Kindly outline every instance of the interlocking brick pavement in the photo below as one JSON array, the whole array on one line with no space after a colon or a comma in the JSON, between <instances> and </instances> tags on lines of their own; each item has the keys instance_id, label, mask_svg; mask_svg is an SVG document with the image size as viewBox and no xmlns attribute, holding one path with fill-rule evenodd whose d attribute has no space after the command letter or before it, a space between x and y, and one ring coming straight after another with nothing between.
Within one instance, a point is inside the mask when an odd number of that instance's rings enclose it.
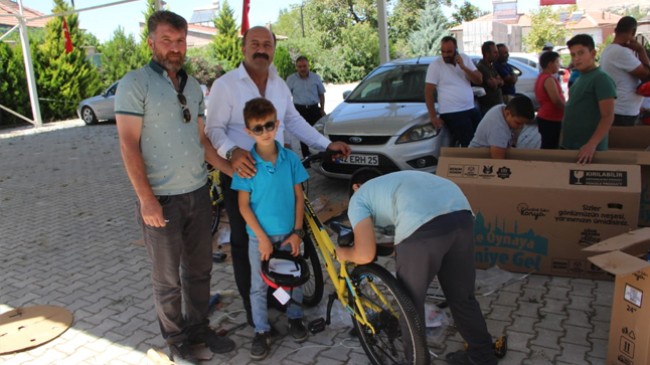
<instances>
[{"instance_id":1,"label":"interlocking brick pavement","mask_svg":"<svg viewBox=\"0 0 650 365\"><path fill-rule=\"evenodd\" d=\"M137 244L141 237L134 218L134 195L122 167L115 127L112 122L88 127L78 120L47 125L43 129L0 130L0 314L21 306L48 304L63 306L75 314L72 327L57 339L31 350L0 356L0 364L149 364L145 354L150 347L163 347L150 296L149 263L143 247ZM494 336L505 334L509 336L510 351L500 364L510 365L573 364L604 364L613 286L612 282L530 275L513 281L487 296L478 296L490 330ZM275 339L270 356L262 363L275 364L366 364L368 360L355 339L349 337L350 318L335 303L333 324L323 332L311 336L307 342L298 345L284 337ZM230 354L216 355L204 364L255 364L248 358L253 332L246 325L240 302L235 296L224 295L220 308L210 316L212 326L230 329L238 348ZM439 355L462 348L464 343L452 325L430 331L428 339L431 351ZM310 185L310 198L325 195L332 201L344 199L346 183L314 175ZM236 293L231 265L214 264L212 284L212 292ZM286 318L272 310L270 319L282 334L287 332ZM325 315L322 306L304 311L308 320ZM442 358L432 360L434 364L445 364Z\"/></svg>"}]
</instances>

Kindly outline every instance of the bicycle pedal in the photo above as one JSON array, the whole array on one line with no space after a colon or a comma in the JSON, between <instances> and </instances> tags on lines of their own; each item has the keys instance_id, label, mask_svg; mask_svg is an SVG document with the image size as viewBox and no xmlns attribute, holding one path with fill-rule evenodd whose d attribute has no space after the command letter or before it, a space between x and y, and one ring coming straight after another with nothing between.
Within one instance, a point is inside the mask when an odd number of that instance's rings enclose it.
<instances>
[{"instance_id":1,"label":"bicycle pedal","mask_svg":"<svg viewBox=\"0 0 650 365\"><path fill-rule=\"evenodd\" d=\"M325 329L326 323L325 324L325 319L323 317L313 320L308 323L308 330L313 334L315 334L321 332Z\"/></svg>"}]
</instances>

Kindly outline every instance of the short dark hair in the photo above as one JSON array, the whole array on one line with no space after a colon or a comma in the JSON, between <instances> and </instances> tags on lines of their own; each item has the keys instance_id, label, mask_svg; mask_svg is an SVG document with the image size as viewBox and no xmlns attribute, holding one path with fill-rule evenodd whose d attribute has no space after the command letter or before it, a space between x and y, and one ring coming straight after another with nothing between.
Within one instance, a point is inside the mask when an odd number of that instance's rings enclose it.
<instances>
[{"instance_id":1,"label":"short dark hair","mask_svg":"<svg viewBox=\"0 0 650 365\"><path fill-rule=\"evenodd\" d=\"M295 62L296 64L301 61L307 61L305 62L309 63L309 61L307 57L303 55L302 55L298 57Z\"/></svg>"},{"instance_id":2,"label":"short dark hair","mask_svg":"<svg viewBox=\"0 0 650 365\"><path fill-rule=\"evenodd\" d=\"M637 20L634 18L630 16L623 16L618 22L615 29L615 33L625 33L630 32L637 29Z\"/></svg>"},{"instance_id":3,"label":"short dark hair","mask_svg":"<svg viewBox=\"0 0 650 365\"><path fill-rule=\"evenodd\" d=\"M497 49L500 48L507 47L507 45L503 43L499 43L497 44L496 45Z\"/></svg>"},{"instance_id":4,"label":"short dark hair","mask_svg":"<svg viewBox=\"0 0 650 365\"><path fill-rule=\"evenodd\" d=\"M353 186L356 184L363 184L372 179L382 175L382 172L376 168L370 167L365 167L357 170L353 173L350 179L349 186L349 197L354 193Z\"/></svg>"},{"instance_id":5,"label":"short dark hair","mask_svg":"<svg viewBox=\"0 0 650 365\"><path fill-rule=\"evenodd\" d=\"M245 45L247 36L250 31L256 29L265 29L269 31L272 35L274 46L276 45L276 34L267 28L262 26L254 26L256 27L249 28L244 34L242 40L242 45Z\"/></svg>"},{"instance_id":6,"label":"short dark hair","mask_svg":"<svg viewBox=\"0 0 650 365\"><path fill-rule=\"evenodd\" d=\"M572 46L577 45L581 45L586 47L590 50L594 50L595 48L595 44L593 39L590 35L586 34L578 34L573 37L566 43L567 47L571 48Z\"/></svg>"},{"instance_id":7,"label":"short dark hair","mask_svg":"<svg viewBox=\"0 0 650 365\"><path fill-rule=\"evenodd\" d=\"M441 40L441 44L444 43L448 42L452 42L456 48L457 46L457 41L455 37L451 36L444 36Z\"/></svg>"},{"instance_id":8,"label":"short dark hair","mask_svg":"<svg viewBox=\"0 0 650 365\"><path fill-rule=\"evenodd\" d=\"M495 46L495 42L493 41L487 41L482 44L481 49L483 55L487 54L490 51L491 47Z\"/></svg>"},{"instance_id":9,"label":"short dark hair","mask_svg":"<svg viewBox=\"0 0 650 365\"><path fill-rule=\"evenodd\" d=\"M523 117L529 120L533 120L535 111L532 101L527 97L523 95L519 94L514 97L507 103L506 108L514 117Z\"/></svg>"},{"instance_id":10,"label":"short dark hair","mask_svg":"<svg viewBox=\"0 0 650 365\"><path fill-rule=\"evenodd\" d=\"M260 97L249 100L245 105L243 111L246 127L250 126L250 121L254 119L259 119L271 116L276 119L277 112L272 102L267 99Z\"/></svg>"},{"instance_id":11,"label":"short dark hair","mask_svg":"<svg viewBox=\"0 0 650 365\"><path fill-rule=\"evenodd\" d=\"M177 14L170 11L164 10L154 12L148 19L147 22L147 30L151 36L156 31L158 24L168 24L177 30L181 30L187 33L188 28L188 24L186 20L181 16Z\"/></svg>"},{"instance_id":12,"label":"short dark hair","mask_svg":"<svg viewBox=\"0 0 650 365\"><path fill-rule=\"evenodd\" d=\"M550 64L560 57L559 53L558 53L554 51L549 51L542 53L539 58L539 63L541 68L543 69L547 67Z\"/></svg>"}]
</instances>

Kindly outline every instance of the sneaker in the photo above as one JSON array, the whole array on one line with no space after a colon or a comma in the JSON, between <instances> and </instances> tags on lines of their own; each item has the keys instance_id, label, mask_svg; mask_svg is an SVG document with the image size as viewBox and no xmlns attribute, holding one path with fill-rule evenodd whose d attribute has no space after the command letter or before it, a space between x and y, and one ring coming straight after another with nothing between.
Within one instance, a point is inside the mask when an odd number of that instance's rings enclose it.
<instances>
[{"instance_id":1,"label":"sneaker","mask_svg":"<svg viewBox=\"0 0 650 365\"><path fill-rule=\"evenodd\" d=\"M289 332L295 342L303 342L308 338L308 334L306 329L303 323L302 324L302 319L289 319L290 329L289 327Z\"/></svg>"},{"instance_id":2,"label":"sneaker","mask_svg":"<svg viewBox=\"0 0 650 365\"><path fill-rule=\"evenodd\" d=\"M194 334L190 336L190 341L192 344L203 343L214 353L220 354L229 352L235 349L235 345L234 341L224 336L215 333L213 329L206 325L196 330Z\"/></svg>"},{"instance_id":3,"label":"sneaker","mask_svg":"<svg viewBox=\"0 0 650 365\"><path fill-rule=\"evenodd\" d=\"M469 357L466 351L462 350L446 354L446 361L451 364L456 365L475 365L475 364Z\"/></svg>"},{"instance_id":4,"label":"sneaker","mask_svg":"<svg viewBox=\"0 0 650 365\"><path fill-rule=\"evenodd\" d=\"M199 359L193 356L191 349L191 345L186 342L178 344L169 344L169 351L170 349L169 359L177 365L197 365L200 363Z\"/></svg>"},{"instance_id":5,"label":"sneaker","mask_svg":"<svg viewBox=\"0 0 650 365\"><path fill-rule=\"evenodd\" d=\"M270 341L268 333L255 333L251 348L250 357L255 360L261 360L265 358L269 353Z\"/></svg>"}]
</instances>

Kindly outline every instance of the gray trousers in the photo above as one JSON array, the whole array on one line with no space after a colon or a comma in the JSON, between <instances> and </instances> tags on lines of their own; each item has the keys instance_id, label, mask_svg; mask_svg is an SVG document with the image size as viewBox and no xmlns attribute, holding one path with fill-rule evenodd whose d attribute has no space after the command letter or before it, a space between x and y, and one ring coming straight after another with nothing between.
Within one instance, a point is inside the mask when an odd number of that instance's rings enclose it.
<instances>
[{"instance_id":1,"label":"gray trousers","mask_svg":"<svg viewBox=\"0 0 650 365\"><path fill-rule=\"evenodd\" d=\"M163 208L163 215L168 222L164 228L145 226L140 213L139 203L136 212L137 219L143 231L145 247L152 263L151 276L155 309L163 337L169 343L179 343L186 339L193 329L206 324L208 305L210 294L210 279L212 264L211 254L212 250L210 226L211 222L211 208L208 188L207 185L195 191L179 195L157 197ZM185 303L185 314L181 311Z\"/></svg>"},{"instance_id":2,"label":"gray trousers","mask_svg":"<svg viewBox=\"0 0 650 365\"><path fill-rule=\"evenodd\" d=\"M473 229L474 219L470 211L459 211L437 217L424 224L410 236L396 246L396 263L397 277L410 295L424 323L424 306L427 289L436 275L447 300L457 329L468 344L468 355L475 364L498 364L492 346L492 339L489 333L478 302L474 296L475 280Z\"/></svg>"}]
</instances>

